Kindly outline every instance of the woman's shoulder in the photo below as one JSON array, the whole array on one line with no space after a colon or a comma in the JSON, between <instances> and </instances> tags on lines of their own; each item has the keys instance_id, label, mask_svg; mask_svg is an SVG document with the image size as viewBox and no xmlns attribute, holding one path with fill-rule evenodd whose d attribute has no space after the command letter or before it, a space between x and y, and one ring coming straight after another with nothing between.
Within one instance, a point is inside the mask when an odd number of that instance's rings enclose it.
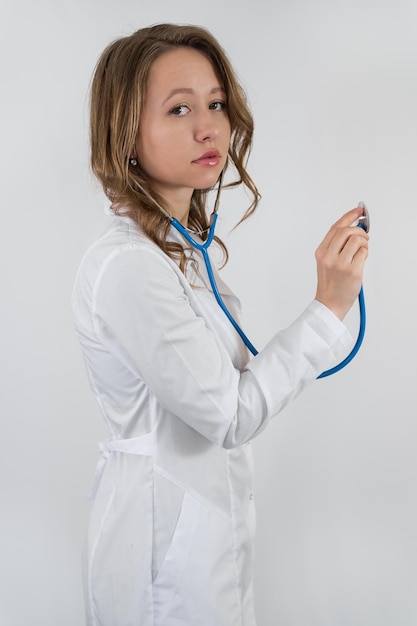
<instances>
[{"instance_id":1,"label":"woman's shoulder","mask_svg":"<svg viewBox=\"0 0 417 626\"><path fill-rule=\"evenodd\" d=\"M80 262L74 285L73 298L78 293L84 298L91 300L102 282L117 282L122 279L135 281L139 271L142 276L147 275L155 280L158 275L171 275L175 282L185 280L176 263L166 255L161 248L148 237L132 219L124 217L111 217L102 232L87 250Z\"/></svg>"},{"instance_id":2,"label":"woman's shoulder","mask_svg":"<svg viewBox=\"0 0 417 626\"><path fill-rule=\"evenodd\" d=\"M99 272L109 262L117 263L116 259L120 258L121 262L128 262L128 259L137 260L141 257L154 257L165 263L171 261L168 257L155 242L150 239L132 219L125 217L111 217L103 231L89 247L83 257L79 267L86 271L94 271Z\"/></svg>"}]
</instances>

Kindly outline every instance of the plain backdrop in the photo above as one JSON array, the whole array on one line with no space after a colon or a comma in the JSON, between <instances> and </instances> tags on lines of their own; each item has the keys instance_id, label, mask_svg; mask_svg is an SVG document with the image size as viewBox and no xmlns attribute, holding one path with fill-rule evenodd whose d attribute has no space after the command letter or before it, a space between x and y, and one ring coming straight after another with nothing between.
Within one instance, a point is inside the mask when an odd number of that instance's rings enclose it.
<instances>
[{"instance_id":1,"label":"plain backdrop","mask_svg":"<svg viewBox=\"0 0 417 626\"><path fill-rule=\"evenodd\" d=\"M97 441L106 437L86 376L72 324L70 301L72 285L81 256L100 228L106 202L88 168L88 89L96 59L110 40L161 21L199 24L210 28L227 50L247 92L256 122L255 142L249 168L264 197L256 215L230 233L248 203L243 193L228 191L222 197L220 229L232 255L223 275L243 301L243 327L258 349L276 332L291 322L315 295L314 251L332 222L360 201L366 201L372 217L371 248L364 281L369 323L362 349L350 366L335 376L315 382L254 442L258 523L256 550L256 601L259 626L417 626L417 426L416 236L417 218L417 2L413 0L256 0L169 1L111 0L0 0L0 58L1 292L0 613L1 626L82 626L84 622L80 556L89 507L85 500L97 459ZM353 335L357 332L358 317L356 306L346 321Z\"/></svg>"}]
</instances>

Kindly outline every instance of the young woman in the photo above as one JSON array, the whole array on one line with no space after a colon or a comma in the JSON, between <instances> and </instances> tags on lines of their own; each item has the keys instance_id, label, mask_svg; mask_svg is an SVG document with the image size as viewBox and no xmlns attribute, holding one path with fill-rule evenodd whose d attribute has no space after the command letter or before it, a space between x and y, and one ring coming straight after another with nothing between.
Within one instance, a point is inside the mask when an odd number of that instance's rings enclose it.
<instances>
[{"instance_id":1,"label":"young woman","mask_svg":"<svg viewBox=\"0 0 417 626\"><path fill-rule=\"evenodd\" d=\"M290 327L276 334L258 355L253 358L217 300L209 266L203 261L208 252L191 247L187 234L202 246L212 234L206 202L211 189L217 190L217 209L224 170L229 168L254 197L245 217L256 208L259 193L244 167L252 142L253 122L242 90L222 48L210 33L199 27L162 24L146 28L112 43L103 53L95 70L91 101L92 167L110 200L113 214L108 231L88 250L80 266L73 294L73 311L90 381L111 437L102 445L86 547L85 594L89 626L255 626L252 586L252 557L254 533L254 508L250 441L265 428L270 420L313 379L345 355L351 340L341 321L358 295L368 246L367 233L350 225L363 213L360 208L347 212L330 230L317 251L318 281L316 298ZM233 317L240 315L238 301L213 269L220 296Z\"/></svg>"}]
</instances>

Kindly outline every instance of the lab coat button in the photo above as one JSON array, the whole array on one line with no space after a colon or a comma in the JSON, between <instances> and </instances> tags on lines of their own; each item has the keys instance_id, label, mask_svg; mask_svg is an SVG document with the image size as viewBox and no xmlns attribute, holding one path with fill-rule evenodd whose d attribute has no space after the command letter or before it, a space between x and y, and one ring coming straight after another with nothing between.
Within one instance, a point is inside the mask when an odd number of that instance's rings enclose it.
<instances>
[{"instance_id":1,"label":"lab coat button","mask_svg":"<svg viewBox=\"0 0 417 626\"><path fill-rule=\"evenodd\" d=\"M252 500L254 500L254 494L252 491L249 495L249 499Z\"/></svg>"}]
</instances>

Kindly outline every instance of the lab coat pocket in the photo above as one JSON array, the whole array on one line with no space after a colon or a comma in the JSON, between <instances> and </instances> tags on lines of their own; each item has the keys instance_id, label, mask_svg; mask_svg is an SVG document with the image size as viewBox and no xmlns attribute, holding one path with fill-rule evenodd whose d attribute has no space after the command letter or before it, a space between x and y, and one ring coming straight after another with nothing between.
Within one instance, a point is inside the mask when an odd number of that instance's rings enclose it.
<instances>
[{"instance_id":1,"label":"lab coat pocket","mask_svg":"<svg viewBox=\"0 0 417 626\"><path fill-rule=\"evenodd\" d=\"M194 542L200 516L201 504L185 491L181 509L172 539L164 559L153 583L154 601L154 612L155 626L162 624L165 617L170 608L181 580L183 574L187 566Z\"/></svg>"}]
</instances>

